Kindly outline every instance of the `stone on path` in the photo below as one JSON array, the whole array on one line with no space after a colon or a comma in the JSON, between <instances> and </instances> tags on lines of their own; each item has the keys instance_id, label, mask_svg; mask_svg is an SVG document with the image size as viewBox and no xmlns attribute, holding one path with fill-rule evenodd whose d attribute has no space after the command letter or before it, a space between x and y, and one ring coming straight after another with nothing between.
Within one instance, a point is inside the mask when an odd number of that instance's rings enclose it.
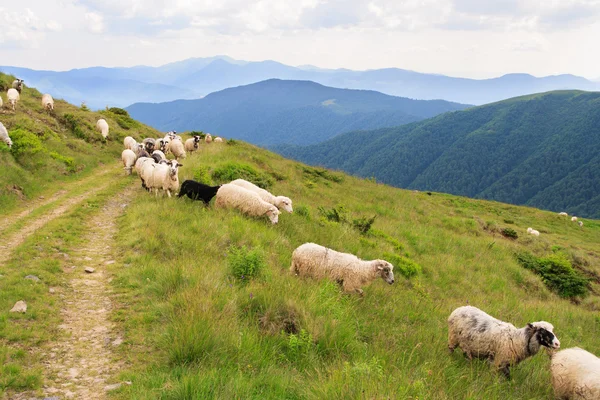
<instances>
[{"instance_id":1,"label":"stone on path","mask_svg":"<svg viewBox=\"0 0 600 400\"><path fill-rule=\"evenodd\" d=\"M95 272L95 269L91 267L86 267L85 270L86 273L91 273Z\"/></svg>"},{"instance_id":2,"label":"stone on path","mask_svg":"<svg viewBox=\"0 0 600 400\"><path fill-rule=\"evenodd\" d=\"M115 383L117 384L113 384L105 386L104 389L106 391L110 391L118 389L123 385L120 383Z\"/></svg>"},{"instance_id":3,"label":"stone on path","mask_svg":"<svg viewBox=\"0 0 600 400\"><path fill-rule=\"evenodd\" d=\"M31 280L35 282L39 282L40 280L40 278L34 275L28 275L24 278L30 280Z\"/></svg>"},{"instance_id":4,"label":"stone on path","mask_svg":"<svg viewBox=\"0 0 600 400\"><path fill-rule=\"evenodd\" d=\"M16 312L25 313L27 309L27 305L26 305L25 301L17 301L14 306L10 311L11 312Z\"/></svg>"},{"instance_id":5,"label":"stone on path","mask_svg":"<svg viewBox=\"0 0 600 400\"><path fill-rule=\"evenodd\" d=\"M115 260L108 260L110 261L106 261L105 264L106 265L110 265L115 263Z\"/></svg>"}]
</instances>

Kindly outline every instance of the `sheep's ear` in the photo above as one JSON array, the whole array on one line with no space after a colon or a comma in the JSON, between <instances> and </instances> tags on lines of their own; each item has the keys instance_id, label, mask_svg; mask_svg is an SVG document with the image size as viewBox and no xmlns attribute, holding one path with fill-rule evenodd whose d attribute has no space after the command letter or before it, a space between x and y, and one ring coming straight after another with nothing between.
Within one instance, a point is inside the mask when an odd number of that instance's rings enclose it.
<instances>
[{"instance_id":1,"label":"sheep's ear","mask_svg":"<svg viewBox=\"0 0 600 400\"><path fill-rule=\"evenodd\" d=\"M535 330L536 330L536 328L532 323L528 323L527 325L530 329Z\"/></svg>"}]
</instances>

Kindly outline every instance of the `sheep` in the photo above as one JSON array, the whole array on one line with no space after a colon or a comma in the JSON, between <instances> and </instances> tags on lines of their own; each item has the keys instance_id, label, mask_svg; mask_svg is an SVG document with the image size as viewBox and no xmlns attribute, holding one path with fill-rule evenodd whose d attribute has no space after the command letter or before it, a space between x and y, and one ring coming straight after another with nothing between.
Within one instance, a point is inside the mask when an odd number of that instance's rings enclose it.
<instances>
[{"instance_id":1,"label":"sheep","mask_svg":"<svg viewBox=\"0 0 600 400\"><path fill-rule=\"evenodd\" d=\"M205 137L205 143L211 143L212 141L212 136L209 134L208 133Z\"/></svg>"},{"instance_id":2,"label":"sheep","mask_svg":"<svg viewBox=\"0 0 600 400\"><path fill-rule=\"evenodd\" d=\"M127 175L131 175L132 169L134 166L136 162L137 158L136 154L131 150L129 149L125 149L122 153L121 157L124 167L124 168L127 172Z\"/></svg>"},{"instance_id":3,"label":"sheep","mask_svg":"<svg viewBox=\"0 0 600 400\"><path fill-rule=\"evenodd\" d=\"M581 227L583 227L584 223L582 221L578 221L578 225Z\"/></svg>"},{"instance_id":4,"label":"sheep","mask_svg":"<svg viewBox=\"0 0 600 400\"><path fill-rule=\"evenodd\" d=\"M179 197L186 196L193 200L202 200L206 204L208 204L212 198L216 195L221 185L215 186L211 186L207 185L191 180L187 180L182 183L178 196Z\"/></svg>"},{"instance_id":5,"label":"sheep","mask_svg":"<svg viewBox=\"0 0 600 400\"><path fill-rule=\"evenodd\" d=\"M531 228L530 226L528 229L527 227L527 233L528 233L535 236L539 236L540 234L540 232Z\"/></svg>"},{"instance_id":6,"label":"sheep","mask_svg":"<svg viewBox=\"0 0 600 400\"><path fill-rule=\"evenodd\" d=\"M0 122L0 140L7 144L7 145L10 149L12 146L12 142L11 138L10 138L7 130L4 125Z\"/></svg>"},{"instance_id":7,"label":"sheep","mask_svg":"<svg viewBox=\"0 0 600 400\"><path fill-rule=\"evenodd\" d=\"M12 82L12 87L20 93L22 92L23 84L24 80L18 79L17 79Z\"/></svg>"},{"instance_id":8,"label":"sheep","mask_svg":"<svg viewBox=\"0 0 600 400\"><path fill-rule=\"evenodd\" d=\"M144 138L142 142L146 151L150 154L152 154L155 149L156 145L155 139L151 138Z\"/></svg>"},{"instance_id":9,"label":"sheep","mask_svg":"<svg viewBox=\"0 0 600 400\"><path fill-rule=\"evenodd\" d=\"M165 151L165 139L163 138L159 138L155 139L155 150Z\"/></svg>"},{"instance_id":10,"label":"sheep","mask_svg":"<svg viewBox=\"0 0 600 400\"><path fill-rule=\"evenodd\" d=\"M252 191L256 193L260 196L262 200L274 205L279 209L283 209L288 212L293 213L292 202L289 198L282 196L275 196L266 190L259 187L254 184L243 179L237 179L229 183L240 186L248 190Z\"/></svg>"},{"instance_id":11,"label":"sheep","mask_svg":"<svg viewBox=\"0 0 600 400\"><path fill-rule=\"evenodd\" d=\"M17 110L16 109L16 105L20 98L19 92L14 88L10 88L7 92L7 99L13 111Z\"/></svg>"},{"instance_id":12,"label":"sheep","mask_svg":"<svg viewBox=\"0 0 600 400\"><path fill-rule=\"evenodd\" d=\"M185 142L185 150L191 153L199 148L200 136L196 135L191 138L187 139Z\"/></svg>"},{"instance_id":13,"label":"sheep","mask_svg":"<svg viewBox=\"0 0 600 400\"><path fill-rule=\"evenodd\" d=\"M543 321L528 323L525 327L518 329L513 325L494 318L478 308L471 306L463 306L454 310L448 318L448 348L451 353L459 346L467 358L486 358L509 379L510 377L510 367L515 366L525 359L536 354L542 346L552 350L560 348L560 342L553 332L553 327L550 323Z\"/></svg>"},{"instance_id":14,"label":"sheep","mask_svg":"<svg viewBox=\"0 0 600 400\"><path fill-rule=\"evenodd\" d=\"M179 140L173 140L170 144L169 148L171 152L175 157L178 161L181 158L186 158L186 154L183 143Z\"/></svg>"},{"instance_id":15,"label":"sheep","mask_svg":"<svg viewBox=\"0 0 600 400\"><path fill-rule=\"evenodd\" d=\"M41 101L42 107L43 108L48 111L53 111L54 109L54 101L51 95L49 94L43 94L42 97Z\"/></svg>"},{"instance_id":16,"label":"sheep","mask_svg":"<svg viewBox=\"0 0 600 400\"><path fill-rule=\"evenodd\" d=\"M0 110L3 106L3 101L1 95L0 98Z\"/></svg>"},{"instance_id":17,"label":"sheep","mask_svg":"<svg viewBox=\"0 0 600 400\"><path fill-rule=\"evenodd\" d=\"M136 146L134 151L139 159L139 157L150 157L149 153L145 150L144 146L140 143L136 143Z\"/></svg>"},{"instance_id":18,"label":"sheep","mask_svg":"<svg viewBox=\"0 0 600 400\"><path fill-rule=\"evenodd\" d=\"M557 215L562 216L567 216L569 215L565 212L561 212Z\"/></svg>"},{"instance_id":19,"label":"sheep","mask_svg":"<svg viewBox=\"0 0 600 400\"><path fill-rule=\"evenodd\" d=\"M215 204L216 207L231 208L235 208L250 216L268 216L272 224L276 224L278 222L279 210L273 205L263 201L257 194L239 186L230 184L224 184L218 189Z\"/></svg>"},{"instance_id":20,"label":"sheep","mask_svg":"<svg viewBox=\"0 0 600 400\"><path fill-rule=\"evenodd\" d=\"M561 350L553 355L551 362L552 383L555 397L559 399L580 400L595 400L600 399L600 359L593 354L577 347Z\"/></svg>"},{"instance_id":21,"label":"sheep","mask_svg":"<svg viewBox=\"0 0 600 400\"><path fill-rule=\"evenodd\" d=\"M224 140L220 137L216 137L215 139L214 137L214 142L217 143L222 143L223 141Z\"/></svg>"},{"instance_id":22,"label":"sheep","mask_svg":"<svg viewBox=\"0 0 600 400\"><path fill-rule=\"evenodd\" d=\"M149 157L138 157L138 158L135 164L135 169L142 182L142 188L149 190L147 186L146 185L144 177L142 173L145 164L153 164L155 163L153 159Z\"/></svg>"},{"instance_id":23,"label":"sheep","mask_svg":"<svg viewBox=\"0 0 600 400\"><path fill-rule=\"evenodd\" d=\"M123 145L124 143L124 148L127 149L134 151L136 151L138 144L136 140L132 137L131 136L127 136L124 138Z\"/></svg>"},{"instance_id":24,"label":"sheep","mask_svg":"<svg viewBox=\"0 0 600 400\"><path fill-rule=\"evenodd\" d=\"M97 129L101 132L102 137L105 139L108 137L109 131L109 126L106 120L101 118L101 119L98 120L96 124Z\"/></svg>"},{"instance_id":25,"label":"sheep","mask_svg":"<svg viewBox=\"0 0 600 400\"><path fill-rule=\"evenodd\" d=\"M142 168L142 178L146 185L150 190L154 189L157 196L158 194L158 190L161 189L167 192L168 197L171 197L171 191L175 191L179 189L178 168L184 165L175 160L165 161L165 163L151 164L145 163Z\"/></svg>"},{"instance_id":26,"label":"sheep","mask_svg":"<svg viewBox=\"0 0 600 400\"><path fill-rule=\"evenodd\" d=\"M578 217L574 216L571 218L572 223L573 222L574 222L578 221Z\"/></svg>"},{"instance_id":27,"label":"sheep","mask_svg":"<svg viewBox=\"0 0 600 400\"><path fill-rule=\"evenodd\" d=\"M158 163L161 160L166 160L166 156L165 155L162 151L158 150L154 150L152 154L152 158Z\"/></svg>"},{"instance_id":28,"label":"sheep","mask_svg":"<svg viewBox=\"0 0 600 400\"><path fill-rule=\"evenodd\" d=\"M380 277L389 284L394 284L393 265L385 260L378 259L369 261L360 259L353 254L343 253L312 243L305 243L294 250L290 270L292 274L303 276L309 276L313 278L322 278L326 277L340 284L346 293L356 293L363 295L362 286L370 284L374 280Z\"/></svg>"}]
</instances>

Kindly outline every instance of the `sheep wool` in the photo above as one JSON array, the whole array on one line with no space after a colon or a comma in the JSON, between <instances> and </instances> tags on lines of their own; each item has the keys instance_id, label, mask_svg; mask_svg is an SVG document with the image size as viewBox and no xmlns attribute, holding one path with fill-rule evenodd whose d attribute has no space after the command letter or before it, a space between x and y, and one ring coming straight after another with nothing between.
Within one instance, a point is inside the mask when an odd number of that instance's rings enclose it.
<instances>
[{"instance_id":1,"label":"sheep wool","mask_svg":"<svg viewBox=\"0 0 600 400\"><path fill-rule=\"evenodd\" d=\"M7 97L8 103L11 107L12 111L16 111L16 105L20 98L19 92L14 88L10 88L7 92Z\"/></svg>"},{"instance_id":2,"label":"sheep wool","mask_svg":"<svg viewBox=\"0 0 600 400\"><path fill-rule=\"evenodd\" d=\"M362 260L352 254L338 252L314 243L306 243L293 250L290 273L302 276L308 276L314 278L328 278L335 282L339 282L345 292L363 294L361 287L367 285L377 278L381 278L390 285L394 283L393 265L386 261L380 259L368 261Z\"/></svg>"},{"instance_id":3,"label":"sheep wool","mask_svg":"<svg viewBox=\"0 0 600 400\"><path fill-rule=\"evenodd\" d=\"M535 230L530 227L527 229L527 233L532 234L530 235L538 236L540 235L539 231Z\"/></svg>"},{"instance_id":4,"label":"sheep wool","mask_svg":"<svg viewBox=\"0 0 600 400\"><path fill-rule=\"evenodd\" d=\"M205 142L207 143L211 143L213 140L211 135L209 134L208 133L205 137Z\"/></svg>"},{"instance_id":5,"label":"sheep wool","mask_svg":"<svg viewBox=\"0 0 600 400\"><path fill-rule=\"evenodd\" d=\"M17 79L12 82L12 87L20 93L22 92L22 91L24 80L20 79Z\"/></svg>"},{"instance_id":6,"label":"sheep wool","mask_svg":"<svg viewBox=\"0 0 600 400\"><path fill-rule=\"evenodd\" d=\"M125 149L122 153L121 158L125 169L127 173L127 175L131 175L132 171L132 169L134 166L136 162L137 158L136 154L131 150L129 149Z\"/></svg>"},{"instance_id":7,"label":"sheep wool","mask_svg":"<svg viewBox=\"0 0 600 400\"><path fill-rule=\"evenodd\" d=\"M124 144L124 148L127 149L134 151L136 151L137 147L137 142L134 138L130 136L126 136L124 139L123 144Z\"/></svg>"},{"instance_id":8,"label":"sheep wool","mask_svg":"<svg viewBox=\"0 0 600 400\"><path fill-rule=\"evenodd\" d=\"M555 397L559 399L582 400L595 400L600 399L600 359L593 354L577 347L560 351L553 355L551 363L552 383Z\"/></svg>"},{"instance_id":9,"label":"sheep wool","mask_svg":"<svg viewBox=\"0 0 600 400\"><path fill-rule=\"evenodd\" d=\"M173 140L170 144L170 150L177 160L184 158L186 158L186 154L184 146L181 140Z\"/></svg>"},{"instance_id":10,"label":"sheep wool","mask_svg":"<svg viewBox=\"0 0 600 400\"><path fill-rule=\"evenodd\" d=\"M560 211L559 216L567 216L569 215L565 212L561 212Z\"/></svg>"},{"instance_id":11,"label":"sheep wool","mask_svg":"<svg viewBox=\"0 0 600 400\"><path fill-rule=\"evenodd\" d=\"M0 97L0 108L4 107L3 106L3 101L1 95Z\"/></svg>"},{"instance_id":12,"label":"sheep wool","mask_svg":"<svg viewBox=\"0 0 600 400\"><path fill-rule=\"evenodd\" d=\"M288 212L293 213L292 202L289 198L282 196L275 196L266 190L259 187L254 184L243 179L237 179L229 183L245 188L258 194L262 200L268 203L275 205L279 209L283 209Z\"/></svg>"},{"instance_id":13,"label":"sheep wool","mask_svg":"<svg viewBox=\"0 0 600 400\"><path fill-rule=\"evenodd\" d=\"M12 144L12 141L5 126L0 122L0 140L5 143L6 143L9 148L11 148Z\"/></svg>"},{"instance_id":14,"label":"sheep wool","mask_svg":"<svg viewBox=\"0 0 600 400\"><path fill-rule=\"evenodd\" d=\"M106 120L104 119L99 119L96 124L97 129L99 130L103 138L105 139L108 137L109 131L109 126Z\"/></svg>"},{"instance_id":15,"label":"sheep wool","mask_svg":"<svg viewBox=\"0 0 600 400\"><path fill-rule=\"evenodd\" d=\"M279 211L275 206L264 201L257 194L239 186L230 184L224 184L218 189L216 196L215 206L223 208L235 208L247 215L259 217L267 216L273 225L278 222Z\"/></svg>"},{"instance_id":16,"label":"sheep wool","mask_svg":"<svg viewBox=\"0 0 600 400\"><path fill-rule=\"evenodd\" d=\"M207 185L191 180L187 180L182 183L178 197L186 196L193 200L201 200L207 205L210 201L216 194L220 186L211 186Z\"/></svg>"},{"instance_id":17,"label":"sheep wool","mask_svg":"<svg viewBox=\"0 0 600 400\"><path fill-rule=\"evenodd\" d=\"M550 323L543 321L528 323L525 327L518 329L513 325L494 318L478 308L471 306L464 306L454 310L448 318L448 347L451 353L459 346L467 358L486 358L493 362L495 368L503 372L506 377L510 377L510 367L537 353L541 346L551 349L556 349L560 348L560 342L553 332L553 327Z\"/></svg>"},{"instance_id":18,"label":"sheep wool","mask_svg":"<svg viewBox=\"0 0 600 400\"><path fill-rule=\"evenodd\" d=\"M185 151L190 152L190 153L194 151L198 150L200 141L200 136L196 135L194 137L190 138L185 141Z\"/></svg>"},{"instance_id":19,"label":"sheep wool","mask_svg":"<svg viewBox=\"0 0 600 400\"><path fill-rule=\"evenodd\" d=\"M54 101L51 95L49 94L44 94L42 97L41 101L42 107L46 110L50 111L54 110Z\"/></svg>"},{"instance_id":20,"label":"sheep wool","mask_svg":"<svg viewBox=\"0 0 600 400\"><path fill-rule=\"evenodd\" d=\"M575 222L578 221L578 217L574 216L571 218L571 221Z\"/></svg>"},{"instance_id":21,"label":"sheep wool","mask_svg":"<svg viewBox=\"0 0 600 400\"><path fill-rule=\"evenodd\" d=\"M217 143L222 143L223 141L224 140L220 137L216 137L215 139L214 137L214 142Z\"/></svg>"}]
</instances>

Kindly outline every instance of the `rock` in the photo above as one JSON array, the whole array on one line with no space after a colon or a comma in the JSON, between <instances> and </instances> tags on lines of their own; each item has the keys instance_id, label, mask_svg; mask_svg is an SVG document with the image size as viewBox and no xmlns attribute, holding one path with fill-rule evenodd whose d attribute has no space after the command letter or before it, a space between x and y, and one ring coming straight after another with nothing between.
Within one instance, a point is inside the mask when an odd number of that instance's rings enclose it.
<instances>
[{"instance_id":1,"label":"rock","mask_svg":"<svg viewBox=\"0 0 600 400\"><path fill-rule=\"evenodd\" d=\"M60 400L60 398L55 396L51 397L44 397L43 400Z\"/></svg>"},{"instance_id":2,"label":"rock","mask_svg":"<svg viewBox=\"0 0 600 400\"><path fill-rule=\"evenodd\" d=\"M49 293L51 294L53 294L57 291L53 288L49 288Z\"/></svg>"},{"instance_id":3,"label":"rock","mask_svg":"<svg viewBox=\"0 0 600 400\"><path fill-rule=\"evenodd\" d=\"M35 282L40 282L40 278L34 275L28 275L24 278L30 280L31 280Z\"/></svg>"},{"instance_id":4,"label":"rock","mask_svg":"<svg viewBox=\"0 0 600 400\"><path fill-rule=\"evenodd\" d=\"M85 259L83 260L87 261L91 261L93 259L91 257L87 256L83 258Z\"/></svg>"},{"instance_id":5,"label":"rock","mask_svg":"<svg viewBox=\"0 0 600 400\"><path fill-rule=\"evenodd\" d=\"M106 391L110 391L118 389L123 385L120 383L115 383L117 384L113 384L105 386L104 389Z\"/></svg>"},{"instance_id":6,"label":"rock","mask_svg":"<svg viewBox=\"0 0 600 400\"><path fill-rule=\"evenodd\" d=\"M104 263L107 265L110 265L115 263L117 261L113 260L110 260Z\"/></svg>"},{"instance_id":7,"label":"rock","mask_svg":"<svg viewBox=\"0 0 600 400\"><path fill-rule=\"evenodd\" d=\"M10 311L10 312L14 312L25 313L27 309L27 305L26 305L25 301L17 301L13 307Z\"/></svg>"},{"instance_id":8,"label":"rock","mask_svg":"<svg viewBox=\"0 0 600 400\"><path fill-rule=\"evenodd\" d=\"M113 346L118 346L122 344L123 343L123 339L121 337L117 337L112 343Z\"/></svg>"},{"instance_id":9,"label":"rock","mask_svg":"<svg viewBox=\"0 0 600 400\"><path fill-rule=\"evenodd\" d=\"M91 267L86 267L85 270L86 273L91 273L95 272L95 269Z\"/></svg>"}]
</instances>

